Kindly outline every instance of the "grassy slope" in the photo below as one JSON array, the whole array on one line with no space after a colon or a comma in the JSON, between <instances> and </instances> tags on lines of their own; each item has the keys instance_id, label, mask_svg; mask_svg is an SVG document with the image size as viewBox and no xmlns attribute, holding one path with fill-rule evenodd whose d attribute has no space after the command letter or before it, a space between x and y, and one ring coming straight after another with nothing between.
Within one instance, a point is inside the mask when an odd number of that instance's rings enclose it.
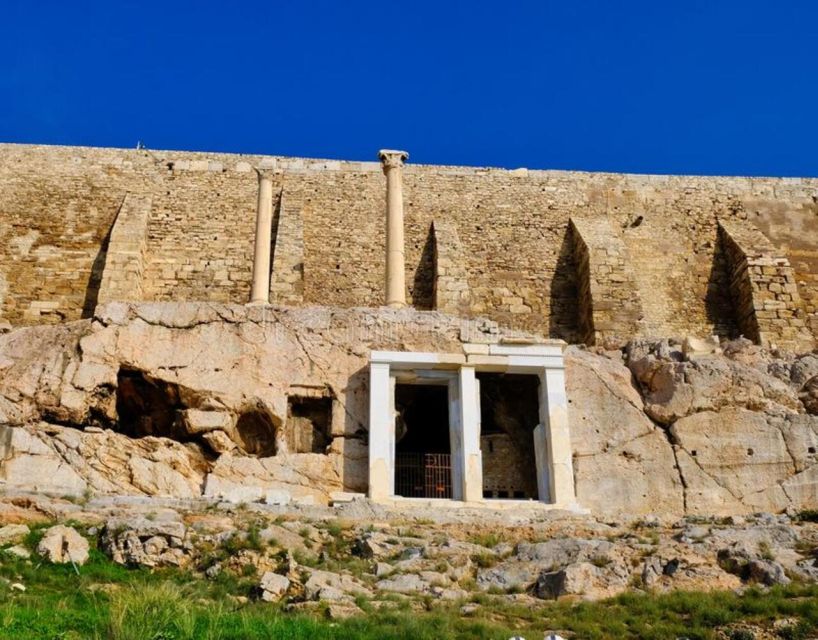
<instances>
[{"instance_id":1,"label":"grassy slope","mask_svg":"<svg viewBox=\"0 0 818 640\"><path fill-rule=\"evenodd\" d=\"M764 592L753 588L740 595L729 592L702 593L628 594L606 601L574 604L563 601L543 604L536 609L513 603L507 595L477 594L471 599L480 605L474 615L464 619L460 614L461 603L447 603L422 597L411 599L394 598L386 608L359 601L367 615L334 622L319 614L285 614L278 605L258 602L240 603L235 596L252 596L257 575L235 576L225 572L212 581L178 570L127 569L113 563L92 547L90 562L79 568L40 562L34 555L29 562L0 551L0 639L28 640L83 639L140 640L217 640L292 639L440 640L447 638L506 639L516 634L539 640L545 630L569 631L586 640L610 638L730 638L729 625L747 623L770 629L775 621L787 619L797 623L780 627L776 633L784 639L818 637L818 585L793 585ZM42 531L40 526L30 533L25 545L34 549ZM27 587L23 593L9 586L17 581ZM733 632L734 640L749 637ZM719 636L717 628L728 631Z\"/></svg>"},{"instance_id":2,"label":"grassy slope","mask_svg":"<svg viewBox=\"0 0 818 640\"><path fill-rule=\"evenodd\" d=\"M408 600L389 610L370 609L367 616L332 623L320 617L284 614L277 606L264 603L237 604L228 594L247 593L253 581L228 578L213 582L195 578L184 572L132 570L117 566L93 550L92 559L76 573L73 567L31 563L5 556L0 567L0 575L28 586L23 594L6 586L0 591L0 637L18 640L108 638L119 640L184 640L193 638L231 640L263 638L319 640L345 638L376 639L507 638L516 633L539 639L545 629L571 630L583 638L712 638L715 628L742 621L768 626L777 619L798 618L801 626L784 628L783 637L809 637L818 627L818 587L794 586L765 593L753 589L740 596L730 593L675 593L667 595L628 595L598 603L551 603L538 610L510 604L501 597L479 595L480 609L475 618L460 618L458 604L429 606L430 611L415 611Z\"/></svg>"}]
</instances>

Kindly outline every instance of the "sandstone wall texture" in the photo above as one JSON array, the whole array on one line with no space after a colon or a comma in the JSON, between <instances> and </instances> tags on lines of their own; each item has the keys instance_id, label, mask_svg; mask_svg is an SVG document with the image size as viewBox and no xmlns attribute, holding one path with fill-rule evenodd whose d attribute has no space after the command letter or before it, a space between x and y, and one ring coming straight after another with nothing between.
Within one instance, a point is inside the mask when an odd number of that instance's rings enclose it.
<instances>
[{"instance_id":1,"label":"sandstone wall texture","mask_svg":"<svg viewBox=\"0 0 818 640\"><path fill-rule=\"evenodd\" d=\"M328 307L280 308L201 303L100 304L93 318L59 325L19 328L0 336L0 484L7 489L71 494L94 493L223 498L238 501L326 503L335 491L367 490L368 360L371 349L461 352L463 339L491 341L523 339L521 334L431 311L340 309ZM603 353L570 346L566 352L569 416L578 502L596 514L735 514L818 508L818 354L780 355L741 339L723 345L723 351L697 352L668 341L636 340L624 350ZM324 433L312 434L324 449L305 452L293 451L293 429L302 430L309 415L295 410L313 399L330 399ZM486 473L498 490L515 489L496 470Z\"/></svg>"},{"instance_id":2,"label":"sandstone wall texture","mask_svg":"<svg viewBox=\"0 0 818 640\"><path fill-rule=\"evenodd\" d=\"M404 170L408 298L420 309L440 308L466 315L485 315L502 324L572 341L618 339L626 336L738 335L746 324L736 316L745 310L718 221L729 224L741 238L762 235L787 276L781 284L797 288L782 315L766 307L758 320L778 328L759 328L774 343L794 348L809 347L818 329L818 180L657 176L409 165ZM243 303L249 298L258 170L272 177L276 202L272 300L288 304L326 304L344 307L381 305L383 296L385 179L379 164L207 153L0 145L0 319L16 324L52 323L92 316L106 267L141 274L140 286L132 288L131 298L152 301L205 301ZM139 231L139 205L150 201L140 265L107 254L123 248L114 223ZM572 238L568 222L573 219L578 233Z\"/></svg>"}]
</instances>

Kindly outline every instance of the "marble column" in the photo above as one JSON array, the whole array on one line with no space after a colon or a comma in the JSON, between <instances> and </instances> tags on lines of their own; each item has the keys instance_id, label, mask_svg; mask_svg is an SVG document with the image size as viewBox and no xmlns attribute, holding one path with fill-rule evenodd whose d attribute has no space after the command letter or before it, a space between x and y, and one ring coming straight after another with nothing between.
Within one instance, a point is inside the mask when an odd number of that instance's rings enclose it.
<instances>
[{"instance_id":1,"label":"marble column","mask_svg":"<svg viewBox=\"0 0 818 640\"><path fill-rule=\"evenodd\" d=\"M385 304L390 307L399 308L406 306L405 262L404 231L404 220L402 186L402 168L404 163L408 158L408 153L404 151L388 150L380 150L379 155L387 181L386 198L387 202L386 231L386 269Z\"/></svg>"},{"instance_id":2,"label":"marble column","mask_svg":"<svg viewBox=\"0 0 818 640\"><path fill-rule=\"evenodd\" d=\"M462 366L459 371L458 378L460 393L460 449L456 453L459 458L458 466L461 473L459 491L455 491L455 498L469 502L482 501L483 495L482 454L480 447L480 435L481 427L479 382L476 377L474 366Z\"/></svg>"},{"instance_id":3,"label":"marble column","mask_svg":"<svg viewBox=\"0 0 818 640\"><path fill-rule=\"evenodd\" d=\"M566 507L576 504L572 456L568 418L568 405L565 387L565 374L563 368L548 367L541 373L540 406L540 425L535 431L535 453L538 459L538 482L540 494L540 501L553 503ZM547 461L548 475L541 461L544 457Z\"/></svg>"},{"instance_id":4,"label":"marble column","mask_svg":"<svg viewBox=\"0 0 818 640\"><path fill-rule=\"evenodd\" d=\"M259 180L257 212L251 294L251 303L269 304L272 227L273 203L273 187L270 179L259 173Z\"/></svg>"},{"instance_id":5,"label":"marble column","mask_svg":"<svg viewBox=\"0 0 818 640\"><path fill-rule=\"evenodd\" d=\"M391 498L394 494L394 479L395 436L394 379L390 374L390 366L386 363L370 363L369 412L369 497L374 501L381 501Z\"/></svg>"}]
</instances>

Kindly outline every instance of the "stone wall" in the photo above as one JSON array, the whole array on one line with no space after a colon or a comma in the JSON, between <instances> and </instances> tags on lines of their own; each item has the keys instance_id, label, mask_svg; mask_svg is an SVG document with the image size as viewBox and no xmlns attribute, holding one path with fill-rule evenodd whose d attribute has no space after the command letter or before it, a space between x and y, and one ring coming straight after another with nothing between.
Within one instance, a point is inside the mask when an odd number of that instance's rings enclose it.
<instances>
[{"instance_id":1,"label":"stone wall","mask_svg":"<svg viewBox=\"0 0 818 640\"><path fill-rule=\"evenodd\" d=\"M104 264L98 278L100 283L96 298L98 302L133 300L143 300L144 266L147 248L147 230L150 217L151 205L151 197L140 197L126 194L106 243L103 246Z\"/></svg>"},{"instance_id":2,"label":"stone wall","mask_svg":"<svg viewBox=\"0 0 818 640\"><path fill-rule=\"evenodd\" d=\"M483 488L484 498L497 499L523 499L538 500L536 492L531 490L530 484L525 476L518 450L509 435L504 433L482 434L480 441L480 447L482 454Z\"/></svg>"},{"instance_id":3,"label":"stone wall","mask_svg":"<svg viewBox=\"0 0 818 640\"><path fill-rule=\"evenodd\" d=\"M455 226L446 220L438 220L433 223L434 244L434 308L443 312L455 315L468 315L471 305L471 296L466 267L466 257Z\"/></svg>"},{"instance_id":4,"label":"stone wall","mask_svg":"<svg viewBox=\"0 0 818 640\"><path fill-rule=\"evenodd\" d=\"M304 248L303 203L288 194L281 192L274 219L275 239L272 249L272 268L270 290L270 301L276 304L297 305L303 302L304 277Z\"/></svg>"},{"instance_id":5,"label":"stone wall","mask_svg":"<svg viewBox=\"0 0 818 640\"><path fill-rule=\"evenodd\" d=\"M257 188L255 167L271 175L275 194L284 193L284 217L277 222L283 237L275 240L273 299L292 304L320 303L341 306L378 306L383 299L385 178L378 163L159 151L1 145L0 158L0 317L16 325L69 320L89 315L97 301L107 235L126 195L151 198L141 293L145 300L198 300L244 302L249 296ZM630 280L607 290L639 302L642 317L636 330L639 335L733 335L738 332L716 221L750 220L792 266L806 325L816 332L818 312L818 180L657 176L409 165L404 170L408 298L419 308L434 306L434 282L445 282L450 273L434 274L435 236L454 228L460 247L455 271L457 287L467 282L468 294L456 296L459 314L486 315L505 325L575 341L583 339L574 248L568 231L570 218L594 221L611 230L610 244L602 237L600 248L625 258ZM603 290L595 308L620 304ZM447 248L437 244L438 267Z\"/></svg>"},{"instance_id":6,"label":"stone wall","mask_svg":"<svg viewBox=\"0 0 818 640\"><path fill-rule=\"evenodd\" d=\"M607 337L626 342L628 336L639 335L639 324L643 317L639 291L632 273L625 246L619 234L606 218L586 219L573 217L570 226L578 284L578 328L581 339L592 345Z\"/></svg>"},{"instance_id":7,"label":"stone wall","mask_svg":"<svg viewBox=\"0 0 818 640\"><path fill-rule=\"evenodd\" d=\"M782 344L793 345L809 348L812 344L812 337L806 327L805 314L796 283L793 270L783 252L777 251L760 231L748 223L720 222L719 227L721 241L724 247L730 269L730 289L733 293L737 326L746 337L766 346Z\"/></svg>"}]
</instances>

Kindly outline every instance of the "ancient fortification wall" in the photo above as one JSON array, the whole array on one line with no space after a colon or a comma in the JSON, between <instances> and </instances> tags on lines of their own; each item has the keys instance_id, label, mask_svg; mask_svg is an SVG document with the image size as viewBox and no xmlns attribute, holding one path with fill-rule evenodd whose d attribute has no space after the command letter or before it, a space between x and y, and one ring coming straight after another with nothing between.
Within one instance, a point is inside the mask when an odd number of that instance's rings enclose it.
<instances>
[{"instance_id":1,"label":"ancient fortification wall","mask_svg":"<svg viewBox=\"0 0 818 640\"><path fill-rule=\"evenodd\" d=\"M505 325L578 342L639 335L735 335L754 325L758 341L804 347L818 334L818 180L647 176L409 165L403 169L408 296L416 308L488 316ZM98 301L109 299L243 301L249 300L259 169L273 180L275 207L271 296L273 303L376 307L383 302L385 180L379 164L220 154L7 145L0 147L0 319L17 325L87 318Z\"/></svg>"}]
</instances>

